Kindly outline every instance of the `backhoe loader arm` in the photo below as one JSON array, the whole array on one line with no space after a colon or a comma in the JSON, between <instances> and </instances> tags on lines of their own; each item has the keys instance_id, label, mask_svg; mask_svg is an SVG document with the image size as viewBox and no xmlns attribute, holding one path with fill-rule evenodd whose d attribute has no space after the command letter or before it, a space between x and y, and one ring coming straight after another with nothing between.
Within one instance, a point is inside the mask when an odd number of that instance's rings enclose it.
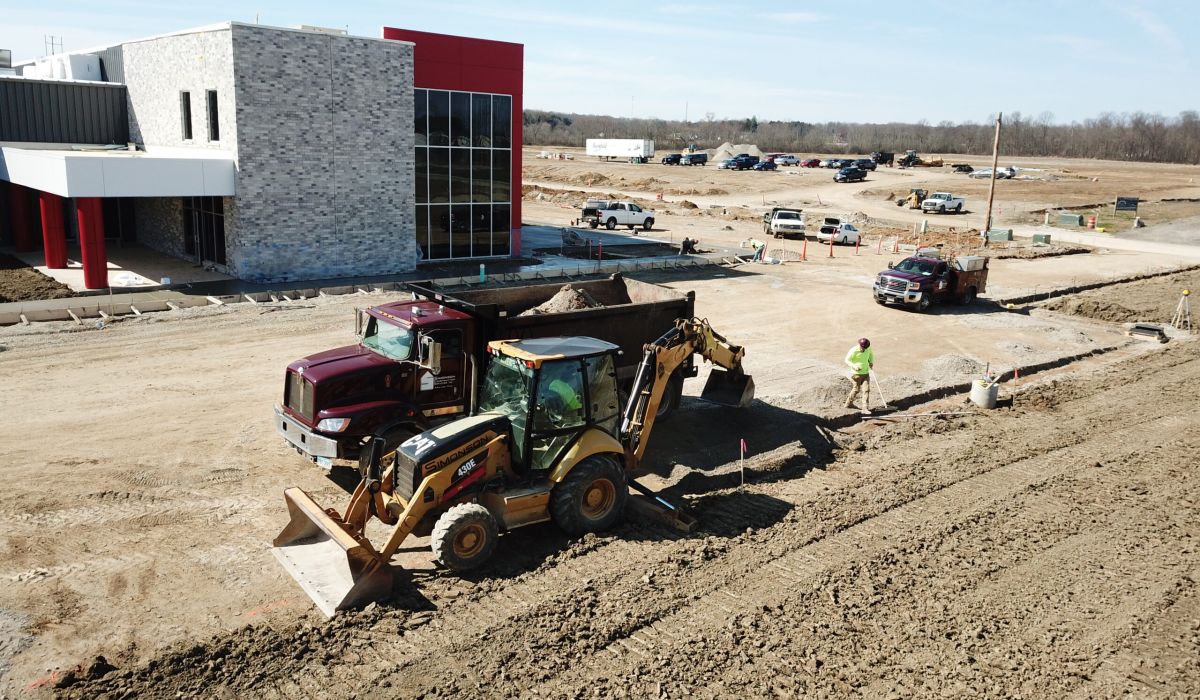
<instances>
[{"instance_id":1,"label":"backhoe loader arm","mask_svg":"<svg viewBox=\"0 0 1200 700\"><path fill-rule=\"evenodd\" d=\"M656 416L672 374L694 353L729 372L713 370L702 397L719 403L746 406L753 397L753 381L741 371L745 348L733 345L725 338L713 330L706 319L678 319L674 328L652 343L646 345L623 416L621 433L626 449L626 469L635 471L646 449Z\"/></svg>"}]
</instances>

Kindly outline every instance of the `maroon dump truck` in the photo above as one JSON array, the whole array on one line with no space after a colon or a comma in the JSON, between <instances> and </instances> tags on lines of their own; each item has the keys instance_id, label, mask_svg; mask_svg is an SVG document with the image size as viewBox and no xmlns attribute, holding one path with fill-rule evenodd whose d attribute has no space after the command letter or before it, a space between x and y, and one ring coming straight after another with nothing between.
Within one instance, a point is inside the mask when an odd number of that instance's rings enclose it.
<instances>
[{"instance_id":1,"label":"maroon dump truck","mask_svg":"<svg viewBox=\"0 0 1200 700\"><path fill-rule=\"evenodd\" d=\"M962 304L972 304L979 294L985 292L988 273L988 258L980 256L963 256L948 261L935 257L914 256L907 258L896 264L889 264L888 269L878 274L873 286L874 299L880 304L903 304L924 312L935 302L956 302Z\"/></svg>"},{"instance_id":2,"label":"maroon dump truck","mask_svg":"<svg viewBox=\"0 0 1200 700\"><path fill-rule=\"evenodd\" d=\"M645 346L671 328L676 318L693 318L695 294L613 275L608 279L571 283L572 288L586 292L599 306L568 311L519 315L552 299L564 286L560 283L454 292L440 291L428 283L409 283L410 299L384 304L358 312L358 343L307 356L287 365L282 403L275 407L275 428L288 443L306 457L327 468L337 460L358 460L363 443L378 432L397 444L412 435L471 411L484 368L486 343L491 340L559 336L590 336L620 345L617 373L622 386L631 383ZM683 379L697 375L691 359L678 372L663 402L665 414L679 405Z\"/></svg>"}]
</instances>

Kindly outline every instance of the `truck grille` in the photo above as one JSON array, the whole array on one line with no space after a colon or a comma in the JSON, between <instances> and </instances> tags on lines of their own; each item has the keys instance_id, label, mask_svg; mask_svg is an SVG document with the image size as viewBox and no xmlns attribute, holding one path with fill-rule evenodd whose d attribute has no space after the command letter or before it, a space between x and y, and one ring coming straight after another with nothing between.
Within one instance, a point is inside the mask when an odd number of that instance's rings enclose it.
<instances>
[{"instance_id":1,"label":"truck grille","mask_svg":"<svg viewBox=\"0 0 1200 700\"><path fill-rule=\"evenodd\" d=\"M887 291L896 292L904 292L907 287L907 283L905 280L888 277L882 277L882 288Z\"/></svg>"},{"instance_id":2,"label":"truck grille","mask_svg":"<svg viewBox=\"0 0 1200 700\"><path fill-rule=\"evenodd\" d=\"M287 376L286 397L285 405L310 422L313 418L314 398L314 386L301 375L290 371Z\"/></svg>"}]
</instances>

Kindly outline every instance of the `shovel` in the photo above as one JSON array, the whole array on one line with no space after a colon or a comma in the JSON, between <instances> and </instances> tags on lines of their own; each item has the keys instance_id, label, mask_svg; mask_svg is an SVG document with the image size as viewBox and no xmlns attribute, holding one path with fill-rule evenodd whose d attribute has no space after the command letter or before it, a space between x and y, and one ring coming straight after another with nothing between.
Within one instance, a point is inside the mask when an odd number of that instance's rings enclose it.
<instances>
[{"instance_id":1,"label":"shovel","mask_svg":"<svg viewBox=\"0 0 1200 700\"><path fill-rule=\"evenodd\" d=\"M873 413L889 413L894 412L898 409L889 405L874 369L869 370L870 381L874 386L880 398L883 402L882 405L873 410Z\"/></svg>"}]
</instances>

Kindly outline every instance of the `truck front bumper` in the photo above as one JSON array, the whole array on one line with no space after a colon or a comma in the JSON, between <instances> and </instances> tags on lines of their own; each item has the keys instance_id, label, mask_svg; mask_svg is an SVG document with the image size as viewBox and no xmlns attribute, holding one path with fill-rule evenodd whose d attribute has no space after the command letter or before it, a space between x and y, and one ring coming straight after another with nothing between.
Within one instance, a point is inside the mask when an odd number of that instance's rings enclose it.
<instances>
[{"instance_id":1,"label":"truck front bumper","mask_svg":"<svg viewBox=\"0 0 1200 700\"><path fill-rule=\"evenodd\" d=\"M339 449L337 441L316 433L309 428L287 414L280 406L276 405L274 409L276 430L290 445L303 455L322 466L328 467L332 464L331 460L339 457Z\"/></svg>"},{"instance_id":2,"label":"truck front bumper","mask_svg":"<svg viewBox=\"0 0 1200 700\"><path fill-rule=\"evenodd\" d=\"M875 285L873 289L875 300L885 303L907 304L916 305L920 303L923 293L920 291L894 291Z\"/></svg>"}]
</instances>

